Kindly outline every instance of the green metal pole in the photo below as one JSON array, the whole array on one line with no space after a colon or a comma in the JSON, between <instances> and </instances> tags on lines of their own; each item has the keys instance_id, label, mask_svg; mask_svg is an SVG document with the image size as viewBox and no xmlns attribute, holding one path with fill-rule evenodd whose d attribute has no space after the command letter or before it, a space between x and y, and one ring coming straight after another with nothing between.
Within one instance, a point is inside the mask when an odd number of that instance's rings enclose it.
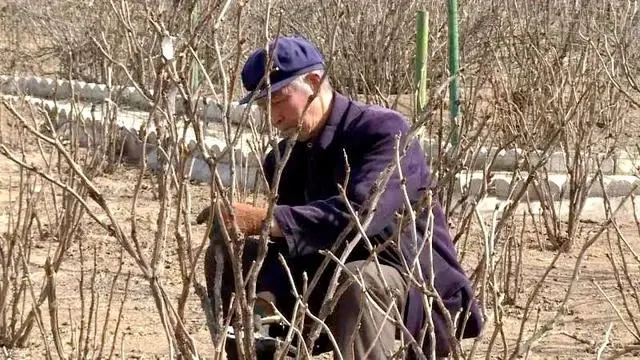
<instances>
[{"instance_id":1,"label":"green metal pole","mask_svg":"<svg viewBox=\"0 0 640 360\"><path fill-rule=\"evenodd\" d=\"M458 124L459 110L459 55L458 32L458 21L457 0L448 0L448 22L449 68L452 79L449 86L450 96L450 114L452 130L451 137L451 144L455 147L457 147L459 142L459 128Z\"/></svg>"},{"instance_id":2,"label":"green metal pole","mask_svg":"<svg viewBox=\"0 0 640 360\"><path fill-rule=\"evenodd\" d=\"M423 112L428 99L427 84L428 81L427 76L428 75L427 68L428 44L429 33L428 20L428 12L423 10L417 12L416 25L416 47L414 77L414 85L416 90L415 99L415 115L417 116Z\"/></svg>"}]
</instances>

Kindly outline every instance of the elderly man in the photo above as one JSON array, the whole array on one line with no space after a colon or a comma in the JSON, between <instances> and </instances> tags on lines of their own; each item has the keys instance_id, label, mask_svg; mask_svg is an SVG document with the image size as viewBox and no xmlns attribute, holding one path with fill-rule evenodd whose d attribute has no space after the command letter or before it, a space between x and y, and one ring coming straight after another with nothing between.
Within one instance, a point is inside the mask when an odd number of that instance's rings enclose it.
<instances>
[{"instance_id":1,"label":"elderly man","mask_svg":"<svg viewBox=\"0 0 640 360\"><path fill-rule=\"evenodd\" d=\"M284 137L291 137L299 130L298 137L281 177L268 250L257 286L258 296L272 303L287 316L292 313L295 302L287 275L278 261L278 253L283 255L300 292L304 272L312 279L324 257L318 251L331 249L352 219L338 186L346 183L346 196L353 209L362 211L381 172L395 161L397 136L408 133L409 124L401 114L381 107L358 103L334 91L323 76L325 68L323 56L314 45L301 36L278 37L271 45L273 59L269 74L271 85L270 109L272 123ZM358 281L344 274L340 282L348 282L327 322L344 359L382 359L390 357L397 349L395 339L399 333L419 341L428 322L424 306L424 293L411 278L421 275L428 284L432 258L435 287L456 327L458 337L476 337L481 330L481 321L470 284L458 262L442 209L435 203L428 208L420 208L431 180L426 157L417 141L410 144L401 164L404 181L395 170L375 207L375 214L365 233L378 255L380 267L370 260L372 252L362 240L348 258L345 273L359 274L370 296L365 295ZM257 49L249 57L242 70L243 85L249 93L241 102L255 102L266 110L265 65L268 60L263 49ZM241 232L248 237L259 235L268 210L234 202L234 212ZM432 345L427 332L422 348L427 355L434 344L437 356L447 356L451 350L450 331L442 311L435 305L432 315L436 342ZM311 294L309 306L316 315L325 297L336 262L332 262ZM418 245L412 239L410 228L398 226L398 215L403 213L405 200L401 186L406 185L406 192L416 214ZM221 290L225 310L234 289L228 257ZM209 296L213 297L214 285L213 246L209 246L205 260L205 267ZM379 310L387 311L393 304L399 309L405 329L400 329ZM247 238L244 253L245 272L256 255L257 243ZM263 163L267 180L272 183L276 166L275 156L272 150ZM432 216L432 251L421 245L426 229L431 229L430 216ZM412 264L417 256L420 269L409 278L406 264ZM197 218L202 224L209 216L206 208ZM221 241L219 233L214 231L210 241ZM362 298L377 299L377 308ZM279 143L280 154L284 153L286 140ZM353 239L357 232L355 227L346 240Z\"/></svg>"}]
</instances>

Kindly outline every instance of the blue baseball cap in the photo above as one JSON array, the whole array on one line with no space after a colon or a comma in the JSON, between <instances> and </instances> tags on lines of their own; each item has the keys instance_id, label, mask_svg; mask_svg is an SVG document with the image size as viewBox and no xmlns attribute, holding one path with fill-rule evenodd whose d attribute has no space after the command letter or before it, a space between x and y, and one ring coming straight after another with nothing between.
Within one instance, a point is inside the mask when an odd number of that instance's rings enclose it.
<instances>
[{"instance_id":1,"label":"blue baseball cap","mask_svg":"<svg viewBox=\"0 0 640 360\"><path fill-rule=\"evenodd\" d=\"M265 73L265 68L269 60L267 56L272 57L271 68L269 75L271 86L271 91L274 92L281 89L290 83L299 75L315 70L325 69L324 57L316 46L301 36L280 36L269 44L270 53L267 55L264 48L257 49L251 54L245 63L241 73L243 85L249 93L238 102L245 105L252 99L256 100L267 96Z\"/></svg>"}]
</instances>

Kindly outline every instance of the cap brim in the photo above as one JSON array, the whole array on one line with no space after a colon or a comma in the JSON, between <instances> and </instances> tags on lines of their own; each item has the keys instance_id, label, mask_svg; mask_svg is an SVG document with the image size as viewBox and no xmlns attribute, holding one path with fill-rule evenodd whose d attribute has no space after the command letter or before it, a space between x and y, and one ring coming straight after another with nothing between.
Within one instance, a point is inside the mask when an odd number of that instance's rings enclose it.
<instances>
[{"instance_id":1,"label":"cap brim","mask_svg":"<svg viewBox=\"0 0 640 360\"><path fill-rule=\"evenodd\" d=\"M324 63L318 63L299 70L291 75L287 78L275 83L271 84L271 92L277 91L281 89L292 82L296 77L302 74L315 70L322 70L325 68ZM263 98L267 96L267 89L264 89L256 93L255 91L254 91L247 94L246 96L239 100L239 104L246 104L253 100L258 100Z\"/></svg>"},{"instance_id":2,"label":"cap brim","mask_svg":"<svg viewBox=\"0 0 640 360\"><path fill-rule=\"evenodd\" d=\"M268 89L264 89L258 92L251 92L241 99L240 98L239 104L246 104L252 101L258 100L266 97ZM272 93L281 89L292 82L296 78L294 77L282 80L274 84L271 84L271 91Z\"/></svg>"}]
</instances>

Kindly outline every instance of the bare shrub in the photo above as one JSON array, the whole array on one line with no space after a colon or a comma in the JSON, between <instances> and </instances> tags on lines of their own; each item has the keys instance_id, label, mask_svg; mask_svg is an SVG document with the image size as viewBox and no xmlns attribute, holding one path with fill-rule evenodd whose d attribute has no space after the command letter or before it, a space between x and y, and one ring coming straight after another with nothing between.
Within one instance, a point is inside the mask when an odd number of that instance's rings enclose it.
<instances>
[{"instance_id":1,"label":"bare shrub","mask_svg":"<svg viewBox=\"0 0 640 360\"><path fill-rule=\"evenodd\" d=\"M197 239L191 227L191 188L188 162L196 155L207 161L211 174L211 203L228 209L237 200L267 198L271 215L278 184L266 184L259 168L254 176L255 188L248 185L247 159L240 161L234 151L214 155L204 143L206 130L202 115L203 97L218 102L224 114L219 124L228 147L241 144L242 133L250 133L251 158L259 162L278 139L267 118L256 121L245 114L239 127L229 121L234 99L242 93L238 72L248 50L264 44L279 33L300 33L318 42L331 66L328 76L340 91L366 101L404 110L428 150L434 177L433 198L443 205L452 224L456 246L472 277L490 327L468 347L456 344L454 356L470 357L477 352L501 352L502 358L515 358L533 351L536 343L559 323L576 286L583 258L604 232L615 231L616 242L610 239L611 266L622 293L637 291L628 269L635 251L616 230L614 209L609 209L606 220L581 244L581 214L588 194L606 187L596 175L609 171L616 149L634 137L623 137L630 126L625 116L633 106L638 107L637 53L632 45L639 32L633 2L596 4L564 1L487 3L480 1L460 1L462 116L458 147L450 147L449 106L441 89L447 82L446 13L441 2L402 2L277 2L183 1L169 2L111 1L44 5L16 0L4 8L1 20L9 37L1 42L10 59L3 71L52 73L61 77L136 87L149 113L138 134L143 152L129 219L119 219L92 180L118 165L117 117L125 102L107 101L99 106L106 119L101 136L89 136L89 150L79 149L77 136L67 146L56 139L56 119L33 121L30 111L6 102L5 107L18 121L2 127L2 152L22 167L23 180L14 222L4 236L2 248L2 276L0 337L5 344L22 346L35 325L45 337L41 305L47 300L55 304L55 275L67 249L78 242L82 222L98 223L104 234L115 239L149 285L171 354L197 358L200 354L184 324L186 307L193 290L200 297L218 359L222 355L227 321L219 316L221 309L212 307L196 270L208 238ZM254 328L255 283L266 249L266 229L258 259L250 275L242 276L237 229L225 229L226 244L233 250L233 268L237 285L233 310L239 352L249 358L255 357L250 330ZM412 113L414 14L420 7L430 9L429 106L425 113ZM102 332L89 330L98 325L93 292L83 296L84 321L78 328L74 350L66 349L55 329L60 309L50 307L55 352L80 358L94 352L105 354L109 345ZM306 292L298 293L298 310L292 319L276 319L291 326L284 344L296 342L301 349L312 347L324 326L336 289L332 286L320 315L306 309ZM559 259L577 247L579 251L572 276L559 308L543 321L536 303ZM135 214L142 183L149 176L154 183L159 209L150 248L144 248ZM539 248L556 252L529 294L523 294L522 274L526 263L524 234L534 228ZM48 279L38 294L33 283L19 283L17 279L33 276L26 265L35 238L46 236L58 239L51 264L42 275ZM180 273L179 295L171 296L163 285L166 250L176 247ZM497 178L507 178L507 198L486 218L478 207L482 200L497 194ZM40 144L45 166L36 166L19 154L27 140ZM635 299L623 294L628 330L638 338ZM366 212L351 215L359 236L346 242L368 241L363 234L370 218ZM34 201L44 197L58 205L47 223ZM523 309L518 330L509 332L504 321L512 308ZM147 143L154 147L160 171L148 172ZM400 324L400 308L383 309L371 299L372 307ZM549 181L554 172L568 173L568 182L557 188ZM439 304L432 284L420 284L431 301L429 309ZM326 251L327 261L342 263L345 254ZM300 339L306 318L313 326L310 338ZM31 46L21 44L18 30L35 38ZM197 145L183 143L186 132L194 132ZM565 220L557 210L567 201L570 215ZM50 58L50 69L28 68ZM542 212L538 219L529 203L538 201ZM506 154L513 154L512 167L501 164ZM173 48L174 57L164 55L162 43ZM89 346L94 337L102 338L100 347ZM82 122L74 121L75 134L81 134ZM26 317L21 304L32 304ZM375 209L376 192L367 205ZM402 339L402 347L412 346L410 339ZM411 223L410 210L401 221ZM18 128L17 136L6 135Z\"/></svg>"},{"instance_id":2,"label":"bare shrub","mask_svg":"<svg viewBox=\"0 0 640 360\"><path fill-rule=\"evenodd\" d=\"M81 185L72 167L52 149L46 138L32 138L39 125L48 126L52 124L46 112L17 101L13 103L5 101L2 119L3 135L15 141L0 144L0 152L19 166L18 178L15 179L17 192L8 194L12 203L6 230L1 234L0 259L2 266L2 279L0 287L0 342L10 348L26 346L36 326L44 343L47 357L51 359L52 353L48 339L52 337L56 353L61 358L83 358L107 351L113 353L115 338L119 335L118 326L109 322L115 317L118 324L122 314L122 305L126 298L126 289L119 308L112 308L116 300L114 292L121 270L120 266L113 279L113 285L106 307L101 307L95 302L96 292L93 280L90 285L91 297L88 320L83 296L87 291L83 288L84 268L81 273L79 294L82 301L82 314L80 322L72 331L78 331L70 340L71 348L66 347L60 331L60 319L66 317L57 297L56 284L57 273L68 259L69 249L82 243L86 221L86 202L91 196L88 190ZM94 151L84 152L78 148L76 138L72 136L70 148L77 163L84 167L84 177L92 178L96 172ZM44 255L45 261L36 272L31 266L31 262L39 262ZM97 271L95 260L92 269L92 280ZM98 321L98 315L105 316L103 322ZM114 333L112 338L106 338L110 330ZM40 154L35 159L27 154ZM100 331L95 330L100 322ZM46 302L47 313L43 309ZM66 189L60 193L59 188Z\"/></svg>"}]
</instances>

